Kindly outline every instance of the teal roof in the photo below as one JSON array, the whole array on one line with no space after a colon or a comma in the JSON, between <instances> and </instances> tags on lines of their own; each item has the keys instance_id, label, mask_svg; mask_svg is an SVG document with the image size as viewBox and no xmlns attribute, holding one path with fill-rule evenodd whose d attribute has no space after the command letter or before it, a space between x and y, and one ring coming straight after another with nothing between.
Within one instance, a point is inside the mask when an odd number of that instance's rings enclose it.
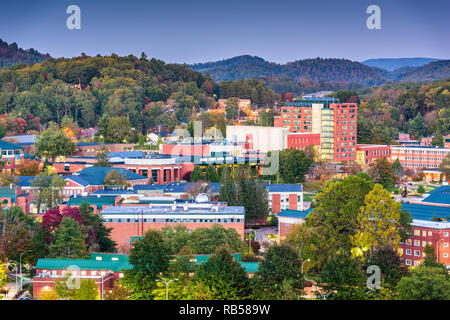
<instances>
[{"instance_id":1,"label":"teal roof","mask_svg":"<svg viewBox=\"0 0 450 320\"><path fill-rule=\"evenodd\" d=\"M15 189L12 189L8 187L0 187L0 198L11 198L11 201L14 202L15 202L16 198Z\"/></svg>"},{"instance_id":2,"label":"teal roof","mask_svg":"<svg viewBox=\"0 0 450 320\"><path fill-rule=\"evenodd\" d=\"M16 144L11 143L0 139L0 150L14 150L23 149L23 147Z\"/></svg>"},{"instance_id":3,"label":"teal roof","mask_svg":"<svg viewBox=\"0 0 450 320\"><path fill-rule=\"evenodd\" d=\"M277 215L283 217L297 218L306 219L309 213L312 212L313 209L309 209L305 211L295 210L287 209L282 211Z\"/></svg>"},{"instance_id":4,"label":"teal roof","mask_svg":"<svg viewBox=\"0 0 450 320\"><path fill-rule=\"evenodd\" d=\"M118 272L119 271L129 269L133 267L128 263L128 257L127 261L119 260L115 261L109 260L98 260L94 259L38 259L36 265L36 269L48 269L50 270L55 269L57 270L66 269L70 266L77 266L81 270L109 270Z\"/></svg>"},{"instance_id":5,"label":"teal roof","mask_svg":"<svg viewBox=\"0 0 450 320\"><path fill-rule=\"evenodd\" d=\"M253 273L258 272L259 268L259 263L257 262L240 262L241 266L244 267L246 272L249 273Z\"/></svg>"},{"instance_id":6,"label":"teal roof","mask_svg":"<svg viewBox=\"0 0 450 320\"><path fill-rule=\"evenodd\" d=\"M84 201L88 203L92 206L97 205L97 209L101 209L101 206L106 205L114 205L116 197L114 196L103 196L99 197L95 196L71 196L68 202L69 206L75 205L79 205Z\"/></svg>"},{"instance_id":7,"label":"teal roof","mask_svg":"<svg viewBox=\"0 0 450 320\"><path fill-rule=\"evenodd\" d=\"M91 253L89 259L38 259L36 265L36 269L45 270L57 270L66 269L71 266L76 266L81 270L109 270L117 272L129 269L133 267L128 261L129 255L125 254L105 253ZM258 271L259 263L257 262L242 262L240 253L231 254L237 262L245 268L246 272L253 273ZM195 255L196 261L196 265L207 261L213 254L205 254L203 255ZM132 241L136 239L141 237L132 237Z\"/></svg>"}]
</instances>

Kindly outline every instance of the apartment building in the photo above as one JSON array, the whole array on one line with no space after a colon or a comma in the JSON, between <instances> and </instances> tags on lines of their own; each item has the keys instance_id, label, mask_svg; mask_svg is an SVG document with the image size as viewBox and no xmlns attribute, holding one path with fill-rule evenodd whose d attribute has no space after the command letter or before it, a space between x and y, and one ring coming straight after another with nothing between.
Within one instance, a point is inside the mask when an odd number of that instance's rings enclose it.
<instances>
[{"instance_id":1,"label":"apartment building","mask_svg":"<svg viewBox=\"0 0 450 320\"><path fill-rule=\"evenodd\" d=\"M285 103L281 108L281 115L274 118L274 126L286 128L291 132L311 133L320 135L320 156L322 160L343 162L342 161L356 160L357 130L357 103L340 103L339 99L331 98L304 97L303 99L294 99L292 103Z\"/></svg>"}]
</instances>

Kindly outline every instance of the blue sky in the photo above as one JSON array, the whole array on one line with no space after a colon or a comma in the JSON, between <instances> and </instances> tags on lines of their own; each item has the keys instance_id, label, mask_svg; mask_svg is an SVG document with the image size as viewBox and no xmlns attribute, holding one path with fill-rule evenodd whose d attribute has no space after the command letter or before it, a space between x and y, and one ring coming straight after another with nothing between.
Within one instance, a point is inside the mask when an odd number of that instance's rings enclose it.
<instances>
[{"instance_id":1,"label":"blue sky","mask_svg":"<svg viewBox=\"0 0 450 320\"><path fill-rule=\"evenodd\" d=\"M186 63L213 61L244 54L256 55L270 61L281 63L307 58L324 57L334 57L360 61L371 58L400 57L428 57L450 59L450 1L446 0L282 0L271 1L263 0L209 0L130 0L126 1L106 0L18 0L0 4L0 38L8 42L17 42L20 47L33 48L56 57L67 57L78 56L82 52L90 55L115 53L121 55L133 54L139 56L141 52L167 62ZM76 3L81 9L81 30L67 30L66 25L66 7ZM369 30L366 26L366 8L372 4L380 5L382 30Z\"/></svg>"}]
</instances>

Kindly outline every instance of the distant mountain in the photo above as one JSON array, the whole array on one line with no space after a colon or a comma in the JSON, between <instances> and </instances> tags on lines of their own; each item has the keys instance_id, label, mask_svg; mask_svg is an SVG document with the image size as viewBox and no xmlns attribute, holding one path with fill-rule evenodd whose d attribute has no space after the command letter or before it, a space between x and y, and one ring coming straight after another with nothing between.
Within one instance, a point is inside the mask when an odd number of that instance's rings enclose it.
<instances>
[{"instance_id":1,"label":"distant mountain","mask_svg":"<svg viewBox=\"0 0 450 320\"><path fill-rule=\"evenodd\" d=\"M443 79L450 78L450 60L442 60L440 61L435 61L418 68L413 68L402 73L398 76L398 80L403 81L416 81L414 82L423 81L423 82ZM396 70L397 72L400 70Z\"/></svg>"},{"instance_id":2,"label":"distant mountain","mask_svg":"<svg viewBox=\"0 0 450 320\"><path fill-rule=\"evenodd\" d=\"M326 59L320 58L300 60L284 64L280 64L268 62L261 58L253 56L245 55L215 62L212 62L189 65L194 70L205 74L209 73L212 78L217 81L238 80L263 77L279 78L288 77L297 82L329 82L347 84L356 83L365 86L375 85L383 83L385 79L378 71L360 63L344 59Z\"/></svg>"},{"instance_id":3,"label":"distant mountain","mask_svg":"<svg viewBox=\"0 0 450 320\"><path fill-rule=\"evenodd\" d=\"M425 65L431 62L438 61L441 59L427 58L381 58L379 59L371 59L363 61L361 63L368 66L378 68L384 69L389 71L393 71L400 68L407 67L420 67Z\"/></svg>"},{"instance_id":4,"label":"distant mountain","mask_svg":"<svg viewBox=\"0 0 450 320\"><path fill-rule=\"evenodd\" d=\"M380 85L386 82L410 81L423 82L442 79L450 77L448 60L440 60L428 58L380 59L367 60L361 63L344 59L320 58L299 60L282 64L273 63L256 56L244 55L219 61L195 64L188 66L193 69L204 74L208 73L215 81L234 81L246 79L259 79L268 87L278 93L287 92L292 92L298 95L323 90L356 89L369 86Z\"/></svg>"},{"instance_id":5,"label":"distant mountain","mask_svg":"<svg viewBox=\"0 0 450 320\"><path fill-rule=\"evenodd\" d=\"M0 69L4 67L10 66L18 64L34 64L50 58L52 57L48 54L43 54L39 52L32 48L27 50L22 50L24 49L18 47L17 43L13 43L9 44L5 42L0 39Z\"/></svg>"}]
</instances>

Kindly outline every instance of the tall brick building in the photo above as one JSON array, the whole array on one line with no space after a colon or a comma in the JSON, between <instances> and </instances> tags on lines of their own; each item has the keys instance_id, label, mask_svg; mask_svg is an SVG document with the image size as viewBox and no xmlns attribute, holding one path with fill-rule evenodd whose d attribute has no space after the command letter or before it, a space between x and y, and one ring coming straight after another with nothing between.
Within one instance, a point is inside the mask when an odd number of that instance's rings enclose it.
<instances>
[{"instance_id":1,"label":"tall brick building","mask_svg":"<svg viewBox=\"0 0 450 320\"><path fill-rule=\"evenodd\" d=\"M294 99L292 103L286 103L281 108L281 115L274 118L274 126L287 128L291 132L296 132L316 134L320 134L320 155L322 160L343 162L342 161L356 160L357 130L357 103L340 103L339 99L331 98L306 98L301 99Z\"/></svg>"}]
</instances>

